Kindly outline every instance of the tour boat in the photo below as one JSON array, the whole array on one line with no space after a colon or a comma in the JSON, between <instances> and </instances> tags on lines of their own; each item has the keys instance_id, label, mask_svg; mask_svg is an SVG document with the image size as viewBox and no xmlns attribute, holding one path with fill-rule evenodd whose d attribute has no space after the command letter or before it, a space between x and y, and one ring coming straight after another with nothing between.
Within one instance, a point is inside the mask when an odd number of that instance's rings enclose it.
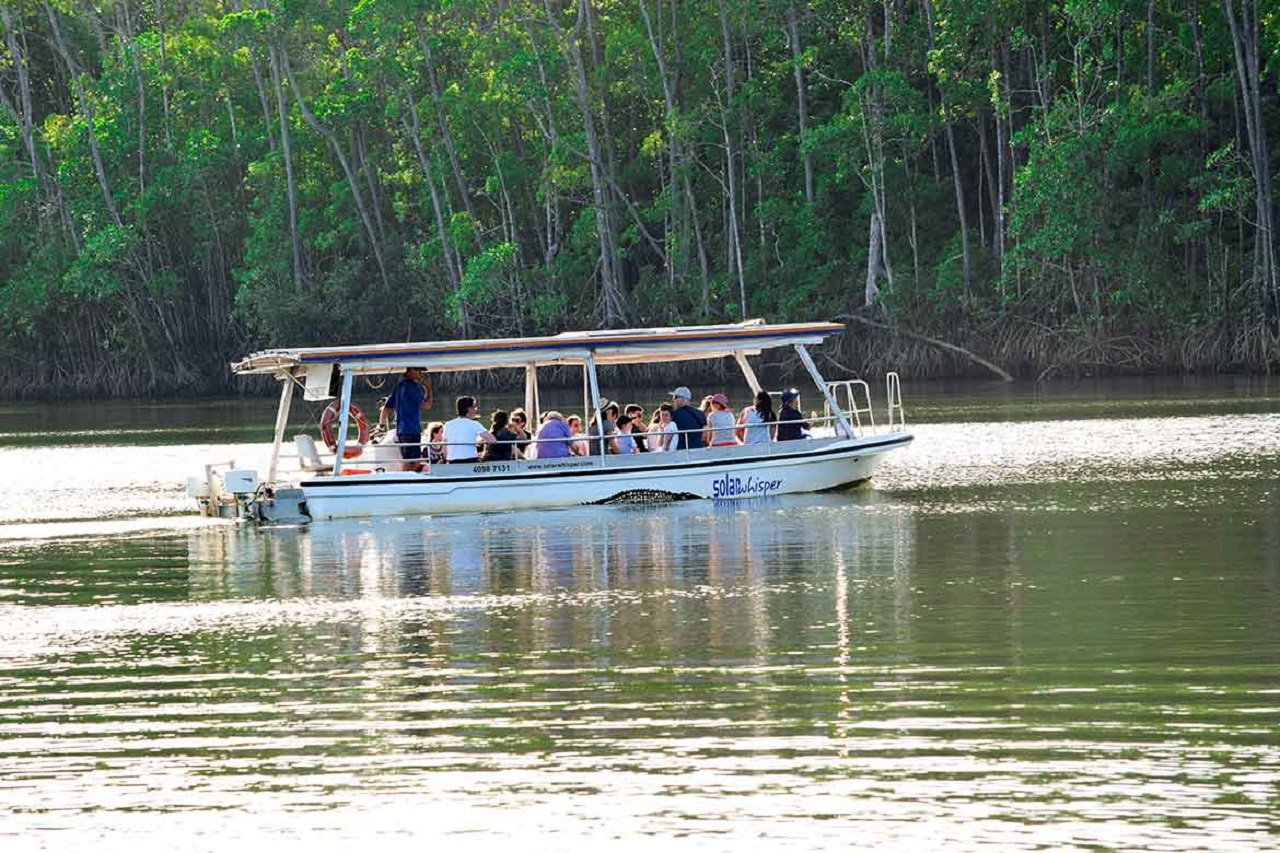
<instances>
[{"instance_id":1,"label":"tour boat","mask_svg":"<svg viewBox=\"0 0 1280 853\"><path fill-rule=\"evenodd\" d=\"M271 374L282 383L270 457L265 472L235 467L234 462L205 465L203 475L189 478L187 488L206 516L283 522L547 508L579 505L690 499L733 501L851 487L869 479L883 454L913 441L905 427L899 380L893 372L886 376L887 423L876 429L868 384L856 379L827 382L807 349L844 329L836 323L769 324L756 320L734 324L621 330L578 331L543 337L264 350L231 365L237 375ZM803 439L648 453L590 455L510 461L437 463L414 471L392 439L381 443L369 440L368 419L351 403L355 378L394 382L411 366L432 374L513 368L524 372L524 404L533 434L546 407L540 406L538 368L569 365L582 367L584 411L597 411L602 400L597 371L598 365L672 364L672 387L683 384L676 362L733 358L754 393L763 388L748 358L766 350L793 347L825 405ZM332 400L324 416L330 453L322 456L311 435L295 436L296 455L282 453L295 388L309 401ZM359 427L356 441L348 435L353 425ZM286 470L286 457L298 463Z\"/></svg>"}]
</instances>

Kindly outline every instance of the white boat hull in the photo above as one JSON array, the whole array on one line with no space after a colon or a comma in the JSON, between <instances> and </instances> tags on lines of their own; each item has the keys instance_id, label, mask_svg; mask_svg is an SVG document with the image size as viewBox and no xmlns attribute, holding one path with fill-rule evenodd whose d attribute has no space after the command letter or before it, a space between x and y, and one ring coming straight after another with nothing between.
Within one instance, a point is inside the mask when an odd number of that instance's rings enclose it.
<instances>
[{"instance_id":1,"label":"white boat hull","mask_svg":"<svg viewBox=\"0 0 1280 853\"><path fill-rule=\"evenodd\" d=\"M424 474L391 471L340 477L318 477L300 482L306 514L312 519L366 518L405 515L481 512L560 507L597 503L683 499L741 500L775 495L823 491L855 485L871 477L882 453L910 444L913 437L905 432L860 439L825 439L667 453L520 462L441 465Z\"/></svg>"}]
</instances>

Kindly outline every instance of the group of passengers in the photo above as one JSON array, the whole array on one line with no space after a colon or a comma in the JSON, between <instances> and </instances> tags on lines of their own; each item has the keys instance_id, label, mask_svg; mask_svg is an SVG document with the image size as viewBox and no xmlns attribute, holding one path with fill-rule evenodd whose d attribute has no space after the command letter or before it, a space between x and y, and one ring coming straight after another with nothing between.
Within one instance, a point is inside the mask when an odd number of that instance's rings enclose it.
<instances>
[{"instance_id":1,"label":"group of passengers","mask_svg":"<svg viewBox=\"0 0 1280 853\"><path fill-rule=\"evenodd\" d=\"M692 405L692 392L684 385L671 392L672 400L657 407L646 425L643 406L601 399L600 410L591 417L584 434L580 417L551 410L544 413L535 431L524 409L493 411L487 429L479 419L479 403L473 395L456 398L456 418L428 424L426 442L422 440L421 413L433 404L431 384L419 368L409 368L380 410L379 426L384 428L389 415L395 415L396 441L406 462L421 460L431 465L442 463L504 462L519 459L545 459L608 454L656 453L798 440L809 436L810 425L799 410L799 393L793 388L781 394L782 409L775 413L769 392L758 391L752 404L735 416L723 392L705 396L699 408Z\"/></svg>"}]
</instances>

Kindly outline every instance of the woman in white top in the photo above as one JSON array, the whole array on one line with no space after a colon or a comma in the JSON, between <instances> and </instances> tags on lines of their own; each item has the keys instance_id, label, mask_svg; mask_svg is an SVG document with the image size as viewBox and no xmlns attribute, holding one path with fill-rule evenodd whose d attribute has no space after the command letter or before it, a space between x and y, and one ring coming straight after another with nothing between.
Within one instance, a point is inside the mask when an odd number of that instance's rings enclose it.
<instances>
[{"instance_id":1,"label":"woman in white top","mask_svg":"<svg viewBox=\"0 0 1280 853\"><path fill-rule=\"evenodd\" d=\"M736 420L729 408L729 401L724 393L717 393L711 397L712 412L708 416L708 429L706 433L707 446L714 447L737 446L738 442L735 433Z\"/></svg>"},{"instance_id":2,"label":"woman in white top","mask_svg":"<svg viewBox=\"0 0 1280 853\"><path fill-rule=\"evenodd\" d=\"M649 437L647 441L649 452L668 452L675 446L677 437L676 433L677 429L672 417L672 405L664 402L654 414L655 421L649 429Z\"/></svg>"},{"instance_id":3,"label":"woman in white top","mask_svg":"<svg viewBox=\"0 0 1280 853\"><path fill-rule=\"evenodd\" d=\"M774 424L778 421L772 407L772 400L768 392L762 390L756 394L754 406L746 408L742 411L739 421L740 426L738 433L744 444L765 444L772 440Z\"/></svg>"}]
</instances>

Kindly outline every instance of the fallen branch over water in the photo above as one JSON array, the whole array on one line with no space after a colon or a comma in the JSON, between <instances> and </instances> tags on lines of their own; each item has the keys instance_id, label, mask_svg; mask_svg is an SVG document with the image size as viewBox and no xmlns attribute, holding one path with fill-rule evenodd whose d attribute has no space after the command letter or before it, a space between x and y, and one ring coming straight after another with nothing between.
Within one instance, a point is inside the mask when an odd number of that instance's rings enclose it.
<instances>
[{"instance_id":1,"label":"fallen branch over water","mask_svg":"<svg viewBox=\"0 0 1280 853\"><path fill-rule=\"evenodd\" d=\"M957 345L921 334L909 331L865 318L857 315L837 315L836 319L855 321L871 327L880 329L921 341L936 347L962 355L977 364L986 368L1006 382L1014 382L1014 377L1005 370L971 351Z\"/></svg>"}]
</instances>

